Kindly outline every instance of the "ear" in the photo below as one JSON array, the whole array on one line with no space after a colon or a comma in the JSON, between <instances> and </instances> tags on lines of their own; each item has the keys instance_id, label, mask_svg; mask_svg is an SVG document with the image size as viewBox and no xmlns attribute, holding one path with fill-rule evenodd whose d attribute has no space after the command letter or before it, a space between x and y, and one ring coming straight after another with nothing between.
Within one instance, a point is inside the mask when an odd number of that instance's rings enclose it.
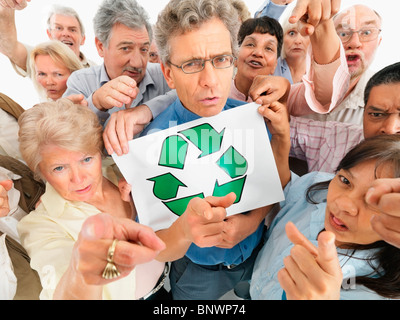
<instances>
[{"instance_id":1,"label":"ear","mask_svg":"<svg viewBox=\"0 0 400 320\"><path fill-rule=\"evenodd\" d=\"M175 86L173 74L171 66L167 65L164 65L164 63L160 63L162 72L163 72L165 78L168 85L171 89L175 89Z\"/></svg>"},{"instance_id":2,"label":"ear","mask_svg":"<svg viewBox=\"0 0 400 320\"><path fill-rule=\"evenodd\" d=\"M82 40L80 45L83 46L84 45L86 40L86 36L83 36Z\"/></svg>"},{"instance_id":3,"label":"ear","mask_svg":"<svg viewBox=\"0 0 400 320\"><path fill-rule=\"evenodd\" d=\"M102 42L101 42L96 36L95 41L96 48L100 57L104 58L104 46Z\"/></svg>"},{"instance_id":4,"label":"ear","mask_svg":"<svg viewBox=\"0 0 400 320\"><path fill-rule=\"evenodd\" d=\"M53 40L52 39L51 33L49 29L47 29L46 32L48 36L49 40Z\"/></svg>"}]
</instances>

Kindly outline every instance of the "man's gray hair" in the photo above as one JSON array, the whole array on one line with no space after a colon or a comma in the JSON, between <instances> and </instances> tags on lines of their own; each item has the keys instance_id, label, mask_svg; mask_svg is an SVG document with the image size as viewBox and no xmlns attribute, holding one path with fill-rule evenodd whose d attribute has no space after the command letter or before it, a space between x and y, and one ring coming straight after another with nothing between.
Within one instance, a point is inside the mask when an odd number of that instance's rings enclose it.
<instances>
[{"instance_id":1,"label":"man's gray hair","mask_svg":"<svg viewBox=\"0 0 400 320\"><path fill-rule=\"evenodd\" d=\"M108 48L112 29L115 24L121 24L131 29L141 29L146 26L151 44L152 38L152 30L151 25L149 22L149 17L146 11L134 0L104 0L100 6L94 18L94 30L96 38Z\"/></svg>"},{"instance_id":2,"label":"man's gray hair","mask_svg":"<svg viewBox=\"0 0 400 320\"><path fill-rule=\"evenodd\" d=\"M230 1L222 0L171 0L159 15L154 31L155 40L159 51L160 58L165 65L170 58L170 52L169 39L174 36L180 35L188 31L194 30L200 27L204 23L216 17L222 21L229 31L231 35L232 53L236 56L238 52L238 44L237 37L240 24L238 13Z\"/></svg>"},{"instance_id":3,"label":"man's gray hair","mask_svg":"<svg viewBox=\"0 0 400 320\"><path fill-rule=\"evenodd\" d=\"M48 14L47 26L49 31L51 30L51 20L52 16L56 14L59 15L73 17L78 21L80 27L81 35L85 37L85 28L77 12L72 8L60 5L53 5L50 10Z\"/></svg>"}]
</instances>

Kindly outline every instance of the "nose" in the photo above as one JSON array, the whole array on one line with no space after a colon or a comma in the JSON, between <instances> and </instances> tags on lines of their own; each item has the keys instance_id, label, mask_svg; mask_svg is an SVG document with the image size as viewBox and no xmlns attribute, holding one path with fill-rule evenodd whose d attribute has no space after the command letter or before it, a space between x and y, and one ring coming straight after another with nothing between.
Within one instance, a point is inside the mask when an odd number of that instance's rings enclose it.
<instances>
[{"instance_id":1,"label":"nose","mask_svg":"<svg viewBox=\"0 0 400 320\"><path fill-rule=\"evenodd\" d=\"M350 195L343 195L339 197L335 200L335 202L337 207L340 211L352 216L356 216L358 213L358 209L357 205Z\"/></svg>"},{"instance_id":2,"label":"nose","mask_svg":"<svg viewBox=\"0 0 400 320\"><path fill-rule=\"evenodd\" d=\"M381 130L381 134L393 135L394 134L400 134L400 115L396 113L392 114L383 122Z\"/></svg>"},{"instance_id":3,"label":"nose","mask_svg":"<svg viewBox=\"0 0 400 320\"><path fill-rule=\"evenodd\" d=\"M205 64L204 69L200 72L199 73L199 83L201 87L208 87L210 88L216 86L218 80L216 72L217 71L212 64L211 61L206 61Z\"/></svg>"},{"instance_id":4,"label":"nose","mask_svg":"<svg viewBox=\"0 0 400 320\"><path fill-rule=\"evenodd\" d=\"M53 76L50 75L46 77L46 85L50 86L51 85L55 84L55 81Z\"/></svg>"},{"instance_id":5,"label":"nose","mask_svg":"<svg viewBox=\"0 0 400 320\"><path fill-rule=\"evenodd\" d=\"M84 176L78 168L71 168L70 171L70 181L75 184L79 185L80 184L84 181Z\"/></svg>"},{"instance_id":6,"label":"nose","mask_svg":"<svg viewBox=\"0 0 400 320\"><path fill-rule=\"evenodd\" d=\"M357 32L354 32L349 40L345 43L343 43L345 49L351 49L358 48L362 46L362 44L360 40L359 35Z\"/></svg>"}]
</instances>

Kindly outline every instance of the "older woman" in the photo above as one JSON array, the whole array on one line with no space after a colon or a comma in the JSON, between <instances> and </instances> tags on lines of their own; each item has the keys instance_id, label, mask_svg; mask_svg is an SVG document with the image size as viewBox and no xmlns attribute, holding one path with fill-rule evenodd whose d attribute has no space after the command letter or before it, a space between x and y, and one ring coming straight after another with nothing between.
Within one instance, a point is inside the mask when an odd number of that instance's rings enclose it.
<instances>
[{"instance_id":1,"label":"older woman","mask_svg":"<svg viewBox=\"0 0 400 320\"><path fill-rule=\"evenodd\" d=\"M19 134L21 153L27 164L34 173L46 182L46 190L37 209L20 221L18 228L22 243L31 258L31 265L39 274L43 288L41 298L52 298L57 288L57 298L130 299L139 298L135 290L136 277L134 272L130 273L136 264L153 259L163 245L152 231L131 221L136 215L132 201L123 201L117 186L102 175L102 129L95 114L89 110L66 99L61 99L56 102L39 104L23 113L19 120L20 130ZM89 227L80 232L85 220L101 213L107 213L105 223L99 225L91 222ZM137 246L137 241L144 245ZM143 248L148 251L143 255ZM151 291L153 284L146 291Z\"/></svg>"},{"instance_id":2,"label":"older woman","mask_svg":"<svg viewBox=\"0 0 400 320\"><path fill-rule=\"evenodd\" d=\"M56 100L62 97L67 88L67 81L70 75L75 71L84 68L80 60L68 46L59 41L54 40L40 44L32 50L30 58L30 72L35 87L39 94L41 101Z\"/></svg>"}]
</instances>

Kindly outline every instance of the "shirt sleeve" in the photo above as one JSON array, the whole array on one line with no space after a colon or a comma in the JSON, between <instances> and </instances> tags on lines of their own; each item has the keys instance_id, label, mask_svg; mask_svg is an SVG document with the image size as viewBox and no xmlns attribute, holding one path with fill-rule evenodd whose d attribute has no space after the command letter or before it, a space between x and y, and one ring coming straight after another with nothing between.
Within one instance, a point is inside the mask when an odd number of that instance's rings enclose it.
<instances>
[{"instance_id":1,"label":"shirt sleeve","mask_svg":"<svg viewBox=\"0 0 400 320\"><path fill-rule=\"evenodd\" d=\"M163 95L161 95L150 100L145 102L144 104L148 106L151 111L153 115L153 119L155 118L177 99L177 95L175 90L172 90Z\"/></svg>"},{"instance_id":2,"label":"shirt sleeve","mask_svg":"<svg viewBox=\"0 0 400 320\"><path fill-rule=\"evenodd\" d=\"M337 107L344 97L349 87L350 79L350 75L348 71L347 63L343 46L341 44L340 49L340 58L330 64L320 65L315 62L311 53L311 47L307 57L307 72L303 79L302 83L293 85L288 99L288 105L289 113L294 116L302 116L313 113L325 114L330 112Z\"/></svg>"},{"instance_id":3,"label":"shirt sleeve","mask_svg":"<svg viewBox=\"0 0 400 320\"><path fill-rule=\"evenodd\" d=\"M279 20L279 19L285 10L287 6L285 5L278 5L269 0L265 0L263 4L256 12L254 16L256 18L262 17L263 16L267 16L274 19Z\"/></svg>"}]
</instances>

